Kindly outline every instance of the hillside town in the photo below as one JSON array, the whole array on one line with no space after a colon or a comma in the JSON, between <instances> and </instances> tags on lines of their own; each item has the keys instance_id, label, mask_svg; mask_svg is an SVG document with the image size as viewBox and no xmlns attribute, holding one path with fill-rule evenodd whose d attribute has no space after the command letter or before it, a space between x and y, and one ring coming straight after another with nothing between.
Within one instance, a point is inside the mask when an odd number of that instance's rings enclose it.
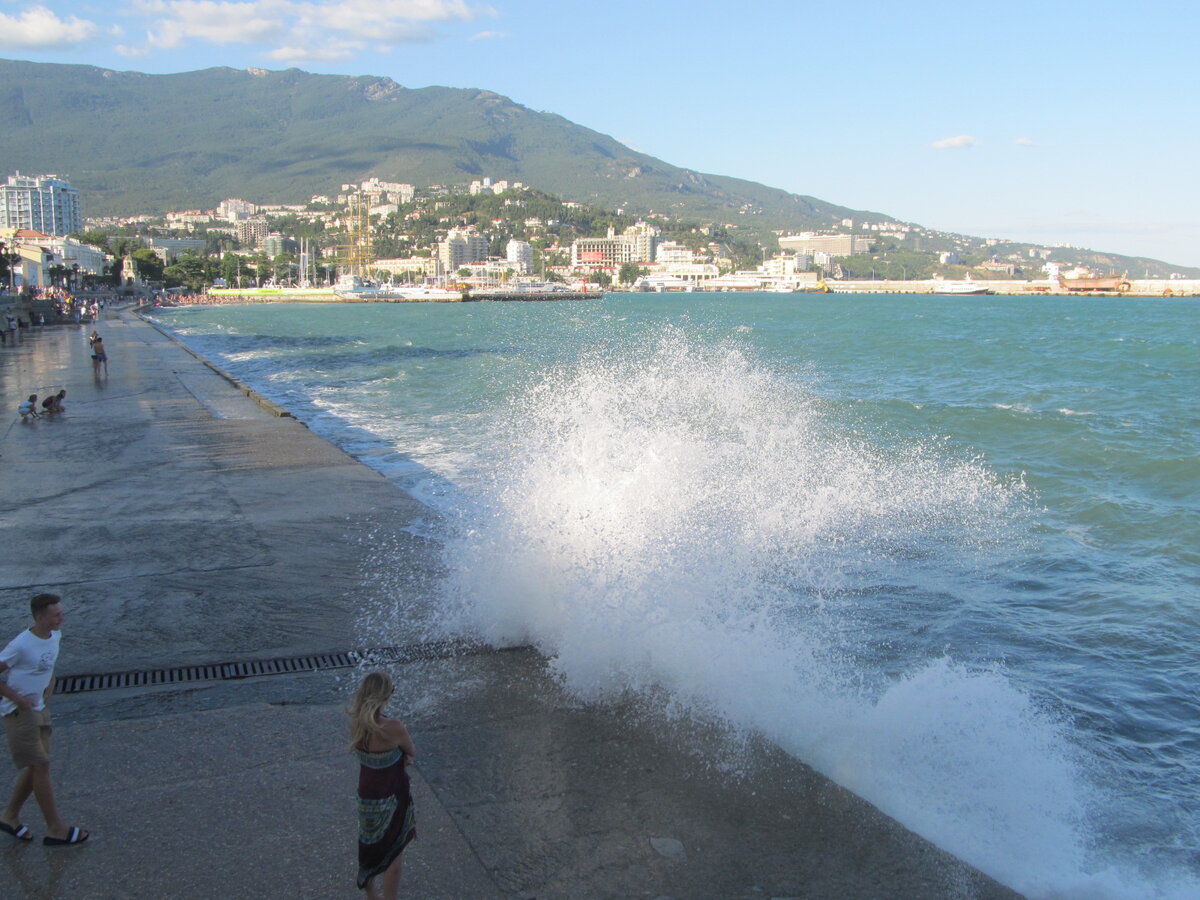
<instances>
[{"instance_id":1,"label":"hillside town","mask_svg":"<svg viewBox=\"0 0 1200 900\"><path fill-rule=\"evenodd\" d=\"M771 247L732 225L687 223L661 214L634 216L551 197L521 183L483 177L464 185L427 187L371 178L299 204L263 204L230 197L208 210L182 210L153 215L84 218L85 198L65 177L17 173L0 186L0 287L7 293L109 289L134 290L204 301L252 294L270 288L326 293L347 276L387 283L461 290L560 288L595 293L610 289L647 291L977 293L1064 292L1190 295L1200 290L1200 283L1178 276L1151 279L1072 264L1074 247L1034 247L993 239L971 239L893 221L841 221L828 230L773 234Z\"/></svg>"}]
</instances>

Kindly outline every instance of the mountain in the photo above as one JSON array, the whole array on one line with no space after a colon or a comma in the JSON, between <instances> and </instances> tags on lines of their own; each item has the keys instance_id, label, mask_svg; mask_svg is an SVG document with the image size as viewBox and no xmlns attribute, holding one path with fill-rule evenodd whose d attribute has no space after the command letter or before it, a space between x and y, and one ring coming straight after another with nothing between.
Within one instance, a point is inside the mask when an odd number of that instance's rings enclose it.
<instances>
[{"instance_id":1,"label":"mountain","mask_svg":"<svg viewBox=\"0 0 1200 900\"><path fill-rule=\"evenodd\" d=\"M763 228L813 228L868 214L741 179L699 173L676 167L553 114L536 112L489 91L434 87L407 89L386 78L310 74L296 69L277 71L219 68L176 74L152 75L79 66L0 60L0 163L9 171L60 174L83 192L88 216L211 207L231 195L262 203L303 201L313 194L337 193L341 185L373 177L418 185L459 184L484 176L524 182L568 199L641 213L656 211L700 220L741 221ZM889 221L888 216L869 214L872 221Z\"/></svg>"},{"instance_id":2,"label":"mountain","mask_svg":"<svg viewBox=\"0 0 1200 900\"><path fill-rule=\"evenodd\" d=\"M484 176L522 182L563 198L635 214L664 213L678 218L743 226L749 239L770 242L770 231L824 228L845 220L895 222L884 214L851 209L744 180L686 170L625 146L610 137L488 91L431 87L409 90L388 78L220 68L166 75L120 72L88 66L0 60L0 173L58 173L80 189L88 216L135 214L210 207L231 196L259 203L300 203L314 194L338 194L342 185L373 177L417 185L461 185ZM1055 260L1119 273L1200 275L1200 270L1094 251L1054 249ZM927 234L920 242L923 251L985 245L980 238ZM1018 257L1035 245L1013 244Z\"/></svg>"}]
</instances>

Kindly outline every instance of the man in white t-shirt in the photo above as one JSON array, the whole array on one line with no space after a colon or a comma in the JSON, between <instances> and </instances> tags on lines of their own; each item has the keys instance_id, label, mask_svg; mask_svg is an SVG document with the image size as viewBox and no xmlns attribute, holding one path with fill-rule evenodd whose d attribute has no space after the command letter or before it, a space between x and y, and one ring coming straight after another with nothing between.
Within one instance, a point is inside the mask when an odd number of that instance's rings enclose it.
<instances>
[{"instance_id":1,"label":"man in white t-shirt","mask_svg":"<svg viewBox=\"0 0 1200 900\"><path fill-rule=\"evenodd\" d=\"M51 718L45 704L53 691L55 665L59 651L60 631L64 616L60 597L49 593L35 595L30 603L35 625L21 633L0 651L0 676L8 675L6 681L0 682L0 712L14 763L20 772L10 799L0 815L0 830L22 841L32 841L32 833L19 821L21 808L32 794L42 811L48 831L42 842L49 847L83 843L89 836L87 831L64 823L57 810L50 775Z\"/></svg>"}]
</instances>

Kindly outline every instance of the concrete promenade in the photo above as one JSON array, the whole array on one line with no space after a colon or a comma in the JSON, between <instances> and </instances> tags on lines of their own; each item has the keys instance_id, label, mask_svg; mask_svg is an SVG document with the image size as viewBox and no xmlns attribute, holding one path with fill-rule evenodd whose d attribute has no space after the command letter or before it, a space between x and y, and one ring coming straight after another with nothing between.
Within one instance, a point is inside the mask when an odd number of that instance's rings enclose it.
<instances>
[{"instance_id":1,"label":"concrete promenade","mask_svg":"<svg viewBox=\"0 0 1200 900\"><path fill-rule=\"evenodd\" d=\"M0 433L0 641L29 624L28 598L43 589L63 595L66 614L58 675L138 671L426 642L439 565L438 551L410 527L431 511L289 418L276 416L173 341L127 312L109 313L96 325L109 349L109 374L94 377L84 327L35 328L18 346L0 348L0 401L8 412ZM413 776L420 836L406 854L402 896L418 898L773 898L1013 897L1011 892L907 831L872 807L770 746L737 742L694 723L667 724L635 705L585 707L561 692L534 651L514 650L394 665L399 705L419 749ZM0 834L0 898L353 898L356 767L346 748L344 709L358 673L344 669L91 691L55 697L54 779L63 816L93 832L85 846L50 850L39 843L45 827L32 799L23 816L40 840L27 846ZM19 400L67 389L67 413L28 424L13 421ZM5 794L14 770L5 750L0 756L0 788Z\"/></svg>"}]
</instances>

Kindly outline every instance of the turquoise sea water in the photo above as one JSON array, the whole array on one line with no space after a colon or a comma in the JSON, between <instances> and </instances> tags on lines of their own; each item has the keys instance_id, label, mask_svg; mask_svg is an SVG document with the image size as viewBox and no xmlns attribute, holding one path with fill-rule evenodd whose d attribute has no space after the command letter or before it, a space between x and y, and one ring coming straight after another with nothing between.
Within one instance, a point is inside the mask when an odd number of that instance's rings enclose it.
<instances>
[{"instance_id":1,"label":"turquoise sea water","mask_svg":"<svg viewBox=\"0 0 1200 900\"><path fill-rule=\"evenodd\" d=\"M769 738L933 841L1031 897L1199 897L1200 645L1200 305L1190 301L1047 298L803 295L610 295L603 300L555 303L210 307L160 311L157 318L191 345L444 513L428 524L445 548L444 626L500 641L533 641L551 658L565 685L588 700L640 691L666 714L700 715Z\"/></svg>"}]
</instances>

